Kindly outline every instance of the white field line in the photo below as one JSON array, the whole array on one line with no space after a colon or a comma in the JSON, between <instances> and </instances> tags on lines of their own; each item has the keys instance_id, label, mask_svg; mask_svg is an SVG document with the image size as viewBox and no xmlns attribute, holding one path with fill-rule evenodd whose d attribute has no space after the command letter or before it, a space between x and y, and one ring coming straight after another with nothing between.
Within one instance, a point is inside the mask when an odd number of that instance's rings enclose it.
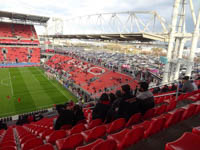
<instances>
[{"instance_id":1,"label":"white field line","mask_svg":"<svg viewBox=\"0 0 200 150\"><path fill-rule=\"evenodd\" d=\"M9 70L9 76L11 88L11 95L13 96L14 95L13 90L12 82L10 72Z\"/></svg>"}]
</instances>

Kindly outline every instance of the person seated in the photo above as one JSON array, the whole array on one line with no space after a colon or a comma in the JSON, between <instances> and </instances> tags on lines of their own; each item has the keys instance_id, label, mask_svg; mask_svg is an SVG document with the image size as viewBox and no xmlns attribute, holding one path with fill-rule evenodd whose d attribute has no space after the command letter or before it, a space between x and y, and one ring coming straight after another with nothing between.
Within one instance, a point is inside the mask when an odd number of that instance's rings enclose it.
<instances>
[{"instance_id":1,"label":"person seated","mask_svg":"<svg viewBox=\"0 0 200 150\"><path fill-rule=\"evenodd\" d=\"M169 92L169 88L166 84L162 89L161 91L162 93Z\"/></svg>"},{"instance_id":2,"label":"person seated","mask_svg":"<svg viewBox=\"0 0 200 150\"><path fill-rule=\"evenodd\" d=\"M153 90L153 94L158 94L160 91L160 87L155 87Z\"/></svg>"},{"instance_id":3,"label":"person seated","mask_svg":"<svg viewBox=\"0 0 200 150\"><path fill-rule=\"evenodd\" d=\"M79 105L75 105L73 109L75 119L74 120L74 124L79 123L77 122L81 121L85 119L84 114L81 107Z\"/></svg>"},{"instance_id":4,"label":"person seated","mask_svg":"<svg viewBox=\"0 0 200 150\"><path fill-rule=\"evenodd\" d=\"M171 89L169 90L173 91L177 90L177 86L173 83Z\"/></svg>"},{"instance_id":5,"label":"person seated","mask_svg":"<svg viewBox=\"0 0 200 150\"><path fill-rule=\"evenodd\" d=\"M142 82L139 84L140 88L139 86L139 91L136 97L136 100L139 102L140 112L143 114L148 110L154 107L155 106L153 93L148 90L149 86L150 85L146 82Z\"/></svg>"},{"instance_id":6,"label":"person seated","mask_svg":"<svg viewBox=\"0 0 200 150\"><path fill-rule=\"evenodd\" d=\"M107 96L109 96L110 105L111 104L116 100L116 96L112 93L111 93Z\"/></svg>"},{"instance_id":7,"label":"person seated","mask_svg":"<svg viewBox=\"0 0 200 150\"><path fill-rule=\"evenodd\" d=\"M193 86L195 91L199 89L198 88L195 82L193 81L195 80L191 80L191 82Z\"/></svg>"},{"instance_id":8,"label":"person seated","mask_svg":"<svg viewBox=\"0 0 200 150\"><path fill-rule=\"evenodd\" d=\"M0 120L0 130L5 129L3 130L7 130L7 124L5 122L4 124L2 120Z\"/></svg>"},{"instance_id":9,"label":"person seated","mask_svg":"<svg viewBox=\"0 0 200 150\"><path fill-rule=\"evenodd\" d=\"M189 76L186 76L182 79L183 85L180 91L186 93L188 93L194 91L194 87L189 79Z\"/></svg>"},{"instance_id":10,"label":"person seated","mask_svg":"<svg viewBox=\"0 0 200 150\"><path fill-rule=\"evenodd\" d=\"M64 125L74 125L75 115L74 117L73 108L74 105L71 103L65 103L65 105L58 105L60 106L56 108L60 110L57 110L59 115L54 124L54 130L58 130Z\"/></svg>"},{"instance_id":11,"label":"person seated","mask_svg":"<svg viewBox=\"0 0 200 150\"><path fill-rule=\"evenodd\" d=\"M96 105L93 110L92 117L93 121L95 119L102 119L102 121L104 121L106 117L108 111L110 107L109 98L107 94L105 93L103 93L100 98L98 103Z\"/></svg>"},{"instance_id":12,"label":"person seated","mask_svg":"<svg viewBox=\"0 0 200 150\"><path fill-rule=\"evenodd\" d=\"M134 114L139 112L139 105L138 101L135 100L129 85L127 84L128 85L124 85L120 88L122 88L122 95L121 99L119 103L119 107L117 112L118 114L118 118L125 118L127 120Z\"/></svg>"}]
</instances>

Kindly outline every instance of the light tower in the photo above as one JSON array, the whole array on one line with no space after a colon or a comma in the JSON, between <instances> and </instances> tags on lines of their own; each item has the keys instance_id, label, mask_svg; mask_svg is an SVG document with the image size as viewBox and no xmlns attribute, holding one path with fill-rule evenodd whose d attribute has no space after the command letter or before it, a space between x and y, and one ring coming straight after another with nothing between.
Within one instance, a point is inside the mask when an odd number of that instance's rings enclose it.
<instances>
[{"instance_id":1,"label":"light tower","mask_svg":"<svg viewBox=\"0 0 200 150\"><path fill-rule=\"evenodd\" d=\"M179 72L181 63L182 64L187 64L187 70L186 75L190 76L194 62L194 54L197 47L198 40L199 36L200 16L200 4L198 7L198 17L196 17L195 11L193 6L194 4L193 0L174 0L174 5L173 12L172 16L171 29L169 33L169 42L167 56L168 62L165 66L165 70L163 78L163 83L165 83L176 80L179 78ZM186 15L189 11L188 9L186 12L186 5L189 4L192 17L194 25L194 29L193 29L192 33L187 33L185 29L186 27ZM182 57L183 49L187 40L192 40L192 43L190 51L189 58L187 61L183 61ZM195 1L195 2L199 3L196 1Z\"/></svg>"}]
</instances>

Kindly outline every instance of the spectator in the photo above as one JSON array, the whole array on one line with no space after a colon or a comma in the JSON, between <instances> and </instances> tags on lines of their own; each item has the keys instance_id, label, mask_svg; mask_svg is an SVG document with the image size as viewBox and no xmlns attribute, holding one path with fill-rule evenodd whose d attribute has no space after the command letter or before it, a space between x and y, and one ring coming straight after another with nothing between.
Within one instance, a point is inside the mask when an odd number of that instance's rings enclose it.
<instances>
[{"instance_id":1,"label":"spectator","mask_svg":"<svg viewBox=\"0 0 200 150\"><path fill-rule=\"evenodd\" d=\"M85 119L84 114L81 107L79 105L75 105L73 109L74 114L75 118L74 121L76 122L74 124L78 123L80 121Z\"/></svg>"},{"instance_id":2,"label":"spectator","mask_svg":"<svg viewBox=\"0 0 200 150\"><path fill-rule=\"evenodd\" d=\"M55 120L54 128L55 130L59 130L63 125L74 125L74 122L75 118L74 114L72 110L73 110L73 104L71 103L67 103L64 105L60 105L59 108L61 110L57 110L59 114L59 115L56 121Z\"/></svg>"},{"instance_id":3,"label":"spectator","mask_svg":"<svg viewBox=\"0 0 200 150\"><path fill-rule=\"evenodd\" d=\"M40 113L35 113L34 116L34 121L38 121L42 119L43 117L44 116Z\"/></svg>"},{"instance_id":4,"label":"spectator","mask_svg":"<svg viewBox=\"0 0 200 150\"><path fill-rule=\"evenodd\" d=\"M107 94L105 93L103 93L100 98L98 103L96 105L94 109L92 114L92 118L93 120L96 119L102 119L102 121L104 121L106 117L108 111L110 107L109 98Z\"/></svg>"},{"instance_id":5,"label":"spectator","mask_svg":"<svg viewBox=\"0 0 200 150\"><path fill-rule=\"evenodd\" d=\"M181 91L186 93L194 91L194 87L192 83L190 82L189 77L190 76L186 76L184 77L182 83L183 81L183 87L182 85Z\"/></svg>"},{"instance_id":6,"label":"spectator","mask_svg":"<svg viewBox=\"0 0 200 150\"><path fill-rule=\"evenodd\" d=\"M173 83L171 89L171 91L173 91L177 90L177 86Z\"/></svg>"},{"instance_id":7,"label":"spectator","mask_svg":"<svg viewBox=\"0 0 200 150\"><path fill-rule=\"evenodd\" d=\"M160 87L155 87L153 90L153 94L158 94L160 91Z\"/></svg>"},{"instance_id":8,"label":"spectator","mask_svg":"<svg viewBox=\"0 0 200 150\"><path fill-rule=\"evenodd\" d=\"M3 129L7 130L7 124L5 123L2 122L4 121L0 120L0 130Z\"/></svg>"},{"instance_id":9,"label":"spectator","mask_svg":"<svg viewBox=\"0 0 200 150\"><path fill-rule=\"evenodd\" d=\"M119 103L118 116L118 118L126 118L128 120L131 115L138 110L137 109L136 107L135 109L135 104L137 103L126 101L127 100L128 100L134 97L132 93L129 85L127 84L128 85L124 85L120 88L122 88L122 95L121 99Z\"/></svg>"},{"instance_id":10,"label":"spectator","mask_svg":"<svg viewBox=\"0 0 200 150\"><path fill-rule=\"evenodd\" d=\"M112 93L111 93L107 96L109 96L110 105L111 104L116 100L116 96Z\"/></svg>"},{"instance_id":11,"label":"spectator","mask_svg":"<svg viewBox=\"0 0 200 150\"><path fill-rule=\"evenodd\" d=\"M166 84L162 89L161 91L162 93L169 92L169 88Z\"/></svg>"},{"instance_id":12,"label":"spectator","mask_svg":"<svg viewBox=\"0 0 200 150\"><path fill-rule=\"evenodd\" d=\"M149 84L145 82L141 82L140 85L139 92L136 97L136 100L139 101L140 109L141 113L143 114L148 110L154 107L155 106L153 94L148 90L149 85L147 85Z\"/></svg>"}]
</instances>

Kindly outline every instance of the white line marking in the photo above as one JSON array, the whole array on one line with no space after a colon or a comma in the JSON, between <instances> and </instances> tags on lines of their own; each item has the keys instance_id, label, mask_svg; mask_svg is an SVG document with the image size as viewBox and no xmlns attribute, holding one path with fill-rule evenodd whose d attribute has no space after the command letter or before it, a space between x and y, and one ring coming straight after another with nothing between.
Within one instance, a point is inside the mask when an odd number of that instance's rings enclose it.
<instances>
[{"instance_id":1,"label":"white line marking","mask_svg":"<svg viewBox=\"0 0 200 150\"><path fill-rule=\"evenodd\" d=\"M11 88L11 92L12 96L14 95L13 90L12 82L10 72L9 70L9 76Z\"/></svg>"}]
</instances>

